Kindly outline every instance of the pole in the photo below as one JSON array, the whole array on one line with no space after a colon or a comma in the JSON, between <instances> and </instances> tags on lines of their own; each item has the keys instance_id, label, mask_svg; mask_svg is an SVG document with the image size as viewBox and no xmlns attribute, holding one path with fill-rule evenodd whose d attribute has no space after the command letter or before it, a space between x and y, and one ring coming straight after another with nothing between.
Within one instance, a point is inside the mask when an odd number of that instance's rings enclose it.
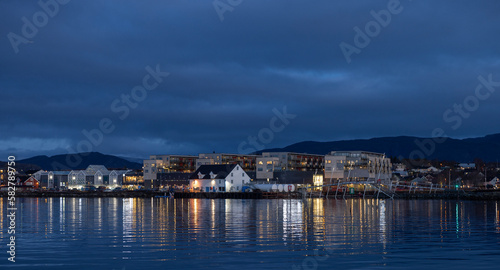
<instances>
[{"instance_id":1,"label":"pole","mask_svg":"<svg viewBox=\"0 0 500 270\"><path fill-rule=\"evenodd\" d=\"M487 186L487 179L486 175L487 173L486 168L486 164L485 166L485 189Z\"/></svg>"},{"instance_id":2,"label":"pole","mask_svg":"<svg viewBox=\"0 0 500 270\"><path fill-rule=\"evenodd\" d=\"M339 186L340 186L340 179L339 179L337 184L335 196L335 199L337 199L337 195Z\"/></svg>"},{"instance_id":3,"label":"pole","mask_svg":"<svg viewBox=\"0 0 500 270\"><path fill-rule=\"evenodd\" d=\"M327 194L326 196L328 200L329 190L331 189L332 185L332 180L334 169L335 169L333 163L332 164L332 173L330 179L330 186L328 188Z\"/></svg>"},{"instance_id":4,"label":"pole","mask_svg":"<svg viewBox=\"0 0 500 270\"><path fill-rule=\"evenodd\" d=\"M449 189L451 185L451 167L449 170L448 186Z\"/></svg>"}]
</instances>

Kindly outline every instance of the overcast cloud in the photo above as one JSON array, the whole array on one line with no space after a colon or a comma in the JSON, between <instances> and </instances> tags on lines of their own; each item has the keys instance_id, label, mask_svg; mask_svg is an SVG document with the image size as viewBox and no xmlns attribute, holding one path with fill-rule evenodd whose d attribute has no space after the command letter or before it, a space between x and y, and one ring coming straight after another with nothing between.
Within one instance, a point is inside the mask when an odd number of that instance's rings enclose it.
<instances>
[{"instance_id":1,"label":"overcast cloud","mask_svg":"<svg viewBox=\"0 0 500 270\"><path fill-rule=\"evenodd\" d=\"M475 93L479 75L500 82L500 1L448 1L400 0L400 13L391 15L391 21L358 53L352 54L348 63L339 45L343 42L355 46L355 26L364 31L366 23L375 20L370 11L386 10L392 0L374 1L347 1L245 0L223 13L223 22L211 1L193 0L163 1L74 0L58 5L58 9L28 42L13 46L9 33L23 37L24 16L32 23L34 14L43 10L37 1L2 0L0 4L0 90L0 160L6 160L10 153L22 158L40 154L51 155L77 151L79 142L89 141L81 131L97 129L102 118L109 118L115 130L103 136L102 143L92 144L92 151L134 157L146 157L151 154L196 154L200 152L238 152L238 146L250 136L258 136L260 129L269 128L274 109L296 115L265 147L281 147L304 140L323 141L405 135L429 137L434 128L443 128L447 136L458 138L482 136L500 132L499 115L500 90L483 99L458 128L451 128L455 122L443 120L443 114ZM126 117L110 107L113 102L128 94L149 74L145 67L155 68L159 65L160 71L170 73L133 108ZM159 82L150 77L148 83Z\"/></svg>"}]
</instances>

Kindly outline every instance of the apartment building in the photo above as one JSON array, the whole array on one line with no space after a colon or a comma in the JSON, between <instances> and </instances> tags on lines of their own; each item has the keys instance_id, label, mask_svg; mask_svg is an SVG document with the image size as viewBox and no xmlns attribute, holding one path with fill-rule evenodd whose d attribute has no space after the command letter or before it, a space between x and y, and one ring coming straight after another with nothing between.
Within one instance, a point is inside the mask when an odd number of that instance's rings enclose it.
<instances>
[{"instance_id":1,"label":"apartment building","mask_svg":"<svg viewBox=\"0 0 500 270\"><path fill-rule=\"evenodd\" d=\"M391 180L392 172L391 170L392 166L391 161L384 154L364 151L333 151L325 156L324 165L324 180L328 182L331 180L336 181L352 182L365 181L378 181L379 179L384 182Z\"/></svg>"},{"instance_id":2,"label":"apartment building","mask_svg":"<svg viewBox=\"0 0 500 270\"><path fill-rule=\"evenodd\" d=\"M322 155L309 154L305 153L281 152L264 152L261 157L257 157L256 173L256 177L258 180L269 179L276 179L280 175L284 175L283 172L288 172L288 176L293 174L289 172L310 172L311 173L306 174L312 177L313 173L317 172L322 174L324 165L324 156ZM295 175L307 175L305 174L295 173ZM312 178L307 180L307 182L312 181ZM303 178L306 176L300 176Z\"/></svg>"},{"instance_id":3,"label":"apartment building","mask_svg":"<svg viewBox=\"0 0 500 270\"><path fill-rule=\"evenodd\" d=\"M196 170L202 165L221 165L234 164L238 164L246 171L255 171L256 167L256 161L257 155L228 154L226 153L201 153L196 160Z\"/></svg>"}]
</instances>

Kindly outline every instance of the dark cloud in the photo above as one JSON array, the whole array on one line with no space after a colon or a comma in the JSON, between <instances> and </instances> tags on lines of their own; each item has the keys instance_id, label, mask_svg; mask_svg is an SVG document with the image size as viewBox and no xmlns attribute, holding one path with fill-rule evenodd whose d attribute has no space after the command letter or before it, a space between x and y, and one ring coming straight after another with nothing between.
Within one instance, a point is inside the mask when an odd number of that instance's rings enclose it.
<instances>
[{"instance_id":1,"label":"dark cloud","mask_svg":"<svg viewBox=\"0 0 500 270\"><path fill-rule=\"evenodd\" d=\"M42 9L36 1L0 1L1 62L0 67L0 155L12 154L26 157L37 154L53 154L76 150L80 142L88 139L83 133L99 128L100 119L109 118L115 129L91 150L136 157L165 153L192 154L211 151L237 152L239 144L268 126L274 109L281 111L286 106L288 112L297 116L265 147L278 147L304 140L329 140L404 135L430 136L433 129L440 126L451 137L479 136L500 132L495 122L500 94L494 93L465 118L456 130L442 115L455 104L462 104L467 97L473 95L480 75L500 81L499 13L500 5L497 1L400 1L401 13L391 16L391 22L347 63L339 46L342 41L354 46L355 27L362 29L373 19L371 12L386 9L389 1L244 1L230 12L224 13L224 21L220 21L211 1L71 1L58 10L27 44L20 44L18 54L14 51L7 34L22 35L23 17L30 19ZM110 106L143 82L147 66L154 67L170 73L156 89L149 91L143 101L137 102L125 119Z\"/></svg>"}]
</instances>

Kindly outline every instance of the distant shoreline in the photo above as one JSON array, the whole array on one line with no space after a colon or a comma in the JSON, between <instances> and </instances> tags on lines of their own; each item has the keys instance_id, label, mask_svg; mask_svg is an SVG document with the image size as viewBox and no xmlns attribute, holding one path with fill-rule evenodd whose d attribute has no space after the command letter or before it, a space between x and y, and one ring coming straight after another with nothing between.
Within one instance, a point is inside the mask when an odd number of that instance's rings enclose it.
<instances>
[{"instance_id":1,"label":"distant shoreline","mask_svg":"<svg viewBox=\"0 0 500 270\"><path fill-rule=\"evenodd\" d=\"M65 191L16 191L16 198L31 197L37 197L41 198L54 197L77 198L143 198L168 197L168 193L157 191L146 190L142 191L99 192ZM286 193L266 192L199 192L194 193L188 192L176 192L173 198L189 198L212 199L299 199L302 197L301 193L295 192ZM427 199L468 200L500 200L500 191L495 190L491 191L481 191L467 192L461 191L457 192L437 193L415 193L401 192L396 194L394 199ZM358 198L362 199L362 197L355 195L343 196L339 194L336 199L351 198ZM2 190L0 197L8 197L8 193ZM372 195L368 195L364 198L370 199L377 196ZM381 194L379 198L381 199L388 198ZM328 199L335 199L332 193ZM312 198L319 197L317 195Z\"/></svg>"}]
</instances>

